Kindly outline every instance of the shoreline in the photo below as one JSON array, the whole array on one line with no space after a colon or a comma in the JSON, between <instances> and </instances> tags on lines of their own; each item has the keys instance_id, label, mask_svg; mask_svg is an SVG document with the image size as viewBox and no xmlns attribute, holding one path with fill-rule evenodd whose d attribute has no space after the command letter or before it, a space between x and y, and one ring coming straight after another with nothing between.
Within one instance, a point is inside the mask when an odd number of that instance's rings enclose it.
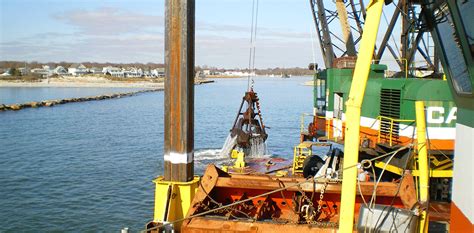
<instances>
[{"instance_id":1,"label":"shoreline","mask_svg":"<svg viewBox=\"0 0 474 233\"><path fill-rule=\"evenodd\" d=\"M63 78L52 78L48 80L44 80L36 82L16 80L17 81L5 80L0 80L0 88L3 87L49 87L56 88L54 87L63 88L131 88L160 89L164 89L164 80L157 81L130 80L120 81L116 81L103 78L99 77L92 77L87 77ZM195 85L205 84L214 82L214 80L208 79L195 79Z\"/></svg>"},{"instance_id":2,"label":"shoreline","mask_svg":"<svg viewBox=\"0 0 474 233\"><path fill-rule=\"evenodd\" d=\"M0 87L49 87L56 88L54 87L65 88L164 88L164 83L135 82L134 83L130 82L106 82L102 83L90 82L34 82L16 82L0 81Z\"/></svg>"}]
</instances>

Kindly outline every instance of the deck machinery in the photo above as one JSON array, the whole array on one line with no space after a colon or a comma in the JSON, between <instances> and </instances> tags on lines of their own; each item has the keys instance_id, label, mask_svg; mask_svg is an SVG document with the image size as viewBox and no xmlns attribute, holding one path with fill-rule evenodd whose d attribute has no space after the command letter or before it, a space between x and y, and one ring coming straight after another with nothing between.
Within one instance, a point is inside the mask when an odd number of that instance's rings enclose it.
<instances>
[{"instance_id":1,"label":"deck machinery","mask_svg":"<svg viewBox=\"0 0 474 233\"><path fill-rule=\"evenodd\" d=\"M440 65L440 53L433 46L432 36L425 15L428 11L420 1L411 1L401 0L397 2L388 2L383 15L387 24L382 40L376 43L372 58L360 115L360 160L380 155L411 144L416 153L415 143L417 139L415 120L415 101L423 101L426 107L428 151L430 157L431 195L432 200L449 201L451 196L451 182L453 163L455 128L457 116L457 109L447 80ZM310 118L310 125L301 127L301 142L308 140L326 140L343 143L345 138L346 114L347 107L345 104L349 99L357 57L355 53L360 42L366 15L363 1L345 1L325 2L321 0L311 0L311 6L317 31L325 66L323 70L316 70L314 78L314 109L312 114L305 114L302 118L302 126L306 118ZM386 165L389 158L380 159L375 162L376 172L383 168L388 171L383 178L387 181L400 177L405 169L410 169L417 177L416 154L399 154ZM384 63L391 64L397 71L390 71ZM385 13L392 15L389 21ZM310 64L310 69L314 69L314 64ZM334 29L339 29L340 33L334 32ZM396 32L399 25L400 32Z\"/></svg>"},{"instance_id":2,"label":"deck machinery","mask_svg":"<svg viewBox=\"0 0 474 233\"><path fill-rule=\"evenodd\" d=\"M346 101L347 85L351 86L346 103L347 110L342 109L347 119L341 134L344 138L343 150L326 138L325 142L305 142L308 148L314 145L327 147L326 159L322 163L312 163L318 169L310 169L313 173L305 177L292 169L296 160L273 158L271 162L249 161L247 173L228 173L210 164L202 177L194 177L192 171L193 156L192 115L192 74L188 67L193 67L194 17L194 0L169 0L166 5L166 41L168 76L166 106L170 107L165 114L165 131L173 127L177 133L165 134L165 176L156 178L155 205L154 219L145 227L147 232L175 231L188 232L269 232L282 231L353 232L391 231L426 232L428 220L446 220L447 213L431 204L427 193L429 176L427 138L425 117L424 101L442 101L441 106L433 105L448 114L446 102L450 102L444 94L446 90L438 83L447 81L436 79L426 87L417 81L400 81L388 84L384 82L380 73L384 70L384 66L373 66L374 48L384 1L373 0L360 9L364 11L363 33L360 39L360 50L353 71L342 68L327 71L327 81L331 76L330 72L340 72L339 81L346 84L333 89L335 94L342 93L341 102ZM463 142L472 141L474 111L472 90L474 81L472 22L473 1L439 1L435 2L415 1L403 1L407 6L418 4L424 13L419 15L420 22L428 22L424 29L435 34L434 39L455 101L459 109L456 126ZM404 144L403 124L410 126L407 121L391 127L392 131L398 127L398 137L393 133L377 137L361 136L361 113L365 111L375 117L382 109L382 104L370 106L375 109L364 110L363 99L382 98L382 89L392 89L385 94L391 98L397 95L391 92L400 88L400 108L416 107L416 142ZM411 170L407 168L398 180L383 182L362 176L365 167L371 167L369 158L359 164L359 155L365 148L378 149L372 145L382 142L389 143L384 149L388 152L380 155L394 157L398 154L410 155L416 152L419 179L414 179ZM472 221L472 176L457 175L455 169L453 196L454 204L451 225L459 233L473 228ZM472 163L472 143L460 144L456 142L455 167L466 168ZM439 91L443 99L425 100L422 93L404 94L407 88L422 90ZM368 81L380 87L364 95ZM465 196L460 190L463 185L471 189L469 196ZM396 116L388 116L391 125L395 123ZM329 104L316 106L325 107L326 113L330 109ZM378 125L386 124L381 117ZM463 164L456 163L461 155ZM437 124L447 124L445 118ZM303 166L312 162L305 159ZM411 119L413 115L399 116ZM337 161L338 166L332 166L333 161ZM439 111L435 119L441 119ZM307 158L316 156L310 153ZM411 8L396 7L407 10ZM325 133L331 135L330 129Z\"/></svg>"},{"instance_id":3,"label":"deck machinery","mask_svg":"<svg viewBox=\"0 0 474 233\"><path fill-rule=\"evenodd\" d=\"M426 108L427 134L429 139L428 150L430 157L430 165L432 181L431 190L433 200L450 200L450 179L452 175L456 118L457 114L457 108L453 100L447 81L440 78L427 77L421 78L409 77L385 77L387 66L379 64L371 64L363 103L361 108L360 139L361 160L396 150L401 147L414 144L417 138L415 105L416 101L424 101ZM306 127L302 127L301 136L301 141L312 140L325 140L341 143L345 140L346 108L344 104L348 100L354 69L350 67L338 66L340 68L331 68L318 72L315 76L315 84L314 114L307 114L306 118L310 117L312 122ZM407 168L415 171L415 177L417 173L415 158L409 154L399 155L389 163L384 179L388 181L402 174L406 162L411 158ZM375 162L376 168L383 168L388 158L383 158Z\"/></svg>"}]
</instances>

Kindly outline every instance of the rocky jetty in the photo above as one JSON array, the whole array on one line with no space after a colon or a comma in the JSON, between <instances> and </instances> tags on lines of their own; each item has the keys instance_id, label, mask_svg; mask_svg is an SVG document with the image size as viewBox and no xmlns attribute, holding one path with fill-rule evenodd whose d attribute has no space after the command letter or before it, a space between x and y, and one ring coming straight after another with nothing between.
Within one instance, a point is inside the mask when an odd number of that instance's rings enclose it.
<instances>
[{"instance_id":1,"label":"rocky jetty","mask_svg":"<svg viewBox=\"0 0 474 233\"><path fill-rule=\"evenodd\" d=\"M148 89L130 92L110 94L107 94L87 97L71 98L56 100L48 100L36 102L30 102L22 104L14 104L8 105L4 104L0 104L0 111L16 111L27 108L50 107L57 105L78 102L93 101L111 99L124 97L133 96L141 93L161 91L164 89L160 88L157 89Z\"/></svg>"},{"instance_id":2,"label":"rocky jetty","mask_svg":"<svg viewBox=\"0 0 474 233\"><path fill-rule=\"evenodd\" d=\"M195 81L195 85L198 85L210 83L214 83L215 81L210 79L196 78Z\"/></svg>"}]
</instances>

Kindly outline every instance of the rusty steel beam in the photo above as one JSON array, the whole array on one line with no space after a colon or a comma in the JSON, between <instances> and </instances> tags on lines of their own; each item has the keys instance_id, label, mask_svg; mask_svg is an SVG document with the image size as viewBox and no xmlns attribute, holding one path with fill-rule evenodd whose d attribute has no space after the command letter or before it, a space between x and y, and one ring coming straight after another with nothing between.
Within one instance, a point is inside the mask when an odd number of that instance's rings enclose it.
<instances>
[{"instance_id":1,"label":"rusty steel beam","mask_svg":"<svg viewBox=\"0 0 474 233\"><path fill-rule=\"evenodd\" d=\"M400 13L400 9L402 6L403 1L399 1L398 5L397 6L394 10L391 20L386 31L383 39L376 56L375 59L377 60L375 61L378 65L380 63L380 59L382 58L384 51L387 46L389 40L392 35L393 30L396 23L399 17ZM394 55L396 60L397 58L397 63L402 64L398 60L399 60L398 56ZM404 70L403 64L400 67L401 70Z\"/></svg>"},{"instance_id":2,"label":"rusty steel beam","mask_svg":"<svg viewBox=\"0 0 474 233\"><path fill-rule=\"evenodd\" d=\"M333 50L333 44L331 41L330 31L328 27L329 23L328 23L325 11L326 11L324 4L322 0L310 0L310 3L312 11L314 21L317 33L318 33L318 37L324 59L325 67L330 68L332 67L334 58L335 58L335 54Z\"/></svg>"},{"instance_id":3,"label":"rusty steel beam","mask_svg":"<svg viewBox=\"0 0 474 233\"><path fill-rule=\"evenodd\" d=\"M336 0L336 6L342 31L343 35L343 39L346 46L347 55L352 56L356 56L356 51L354 42L351 30L351 28L348 21L348 16L346 7L345 3L341 0Z\"/></svg>"},{"instance_id":4,"label":"rusty steel beam","mask_svg":"<svg viewBox=\"0 0 474 233\"><path fill-rule=\"evenodd\" d=\"M400 0L400 1L397 8L401 8L402 21L401 24L401 31L400 48L401 58L407 59L408 58L409 46L409 31L411 26L410 22L410 18L409 11L410 5L409 0Z\"/></svg>"},{"instance_id":5,"label":"rusty steel beam","mask_svg":"<svg viewBox=\"0 0 474 233\"><path fill-rule=\"evenodd\" d=\"M231 175L231 177L219 177L214 187L221 188L232 188L246 190L274 190L283 187L291 186L286 191L292 191L319 192L324 185L324 181L318 182L308 182L296 187L296 184L306 180L303 178L279 178L273 179L267 176L251 176L247 175L243 176L235 175ZM404 194L399 192L398 183L390 182L381 182L376 190L376 196L383 196L396 197ZM369 196L374 193L374 182L360 182L360 188L358 189L359 193ZM341 193L341 189L342 187L340 183L329 183L325 189L326 193Z\"/></svg>"},{"instance_id":6,"label":"rusty steel beam","mask_svg":"<svg viewBox=\"0 0 474 233\"><path fill-rule=\"evenodd\" d=\"M165 125L164 164L164 179L167 181L187 182L192 180L194 175L194 80L194 56L195 20L195 0L167 0L165 6L166 21L165 22L165 65L166 69L165 90Z\"/></svg>"}]
</instances>

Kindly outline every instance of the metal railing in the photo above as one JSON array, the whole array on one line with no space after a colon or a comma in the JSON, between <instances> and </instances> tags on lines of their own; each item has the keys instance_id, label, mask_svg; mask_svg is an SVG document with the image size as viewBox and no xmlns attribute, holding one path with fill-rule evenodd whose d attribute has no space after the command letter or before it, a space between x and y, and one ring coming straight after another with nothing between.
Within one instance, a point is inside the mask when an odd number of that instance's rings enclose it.
<instances>
[{"instance_id":1,"label":"metal railing","mask_svg":"<svg viewBox=\"0 0 474 233\"><path fill-rule=\"evenodd\" d=\"M389 117L383 116L379 116L378 115L377 120L379 123L378 133L377 138L377 143L381 143L382 136L384 135L388 136L389 145L393 147L394 135L394 128L395 124L406 122L404 123L414 123L415 121L416 120L397 119ZM389 124L388 127L383 127L382 125L385 124ZM394 136L398 136L398 134Z\"/></svg>"},{"instance_id":2,"label":"metal railing","mask_svg":"<svg viewBox=\"0 0 474 233\"><path fill-rule=\"evenodd\" d=\"M379 123L377 133L377 143L381 143L383 140L387 140L390 146L394 146L393 145L399 135L395 132L398 130L402 130L400 128L396 129L396 125L399 123L415 123L415 120L405 119L399 119L383 116L378 116L370 127L371 129L377 122ZM331 123L334 118L322 116L317 116L318 119L322 119L326 121L325 126L325 135L329 141L331 138L331 131L336 130L342 132L342 129L337 128ZM300 120L300 133L308 133L307 127L305 124L305 117L314 117L314 115L307 113L302 113Z\"/></svg>"}]
</instances>

